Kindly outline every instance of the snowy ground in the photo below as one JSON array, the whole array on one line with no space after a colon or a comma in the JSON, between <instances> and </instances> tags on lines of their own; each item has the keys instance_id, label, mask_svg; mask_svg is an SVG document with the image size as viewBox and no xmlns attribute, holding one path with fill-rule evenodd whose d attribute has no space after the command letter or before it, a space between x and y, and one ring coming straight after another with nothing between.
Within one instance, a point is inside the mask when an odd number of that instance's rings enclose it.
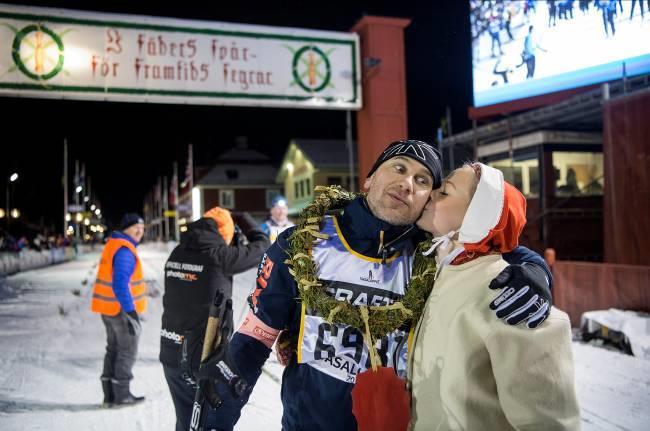
<instances>
[{"instance_id":1,"label":"snowy ground","mask_svg":"<svg viewBox=\"0 0 650 431\"><path fill-rule=\"evenodd\" d=\"M69 263L15 275L7 279L11 292L0 292L0 430L172 430L174 425L173 407L158 359L161 307L161 297L150 298L150 309L144 323L139 355L134 372L133 393L147 395L147 401L140 406L117 409L102 409L99 376L102 365L105 333L99 317L89 311L90 289L96 270L97 254L91 254ZM583 430L650 430L650 362L594 346L576 343L574 347L579 397L583 406ZM281 368L274 360L269 360L238 425L237 430L280 430L281 406L279 399ZM162 287L162 267L168 253L143 246L141 252L147 278L153 278ZM235 319L243 317L244 298L253 285L254 273L248 272L236 278L234 291Z\"/></svg>"}]
</instances>

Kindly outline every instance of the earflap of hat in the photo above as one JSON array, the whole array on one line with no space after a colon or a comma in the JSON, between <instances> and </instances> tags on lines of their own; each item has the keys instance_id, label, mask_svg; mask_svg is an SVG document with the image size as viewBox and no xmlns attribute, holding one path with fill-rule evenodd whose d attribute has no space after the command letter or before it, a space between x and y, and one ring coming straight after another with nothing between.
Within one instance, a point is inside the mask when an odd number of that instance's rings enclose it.
<instances>
[{"instance_id":1,"label":"earflap of hat","mask_svg":"<svg viewBox=\"0 0 650 431\"><path fill-rule=\"evenodd\" d=\"M465 215L459 233L459 241L463 243L477 243L484 239L498 223L501 217L504 206L504 196L505 184L502 172L494 168L479 163L481 170L481 175L478 186Z\"/></svg>"}]
</instances>

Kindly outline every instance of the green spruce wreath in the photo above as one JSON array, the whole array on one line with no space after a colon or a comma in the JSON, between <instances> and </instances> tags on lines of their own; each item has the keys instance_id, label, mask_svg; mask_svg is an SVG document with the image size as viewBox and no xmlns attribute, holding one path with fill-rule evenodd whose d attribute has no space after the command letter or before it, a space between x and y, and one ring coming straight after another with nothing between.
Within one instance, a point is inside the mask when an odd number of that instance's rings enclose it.
<instances>
[{"instance_id":1,"label":"green spruce wreath","mask_svg":"<svg viewBox=\"0 0 650 431\"><path fill-rule=\"evenodd\" d=\"M372 340L364 340L368 346L373 345L375 341L408 323L417 324L428 296L433 286L436 269L435 260L422 255L422 251L427 250L430 245L426 241L418 245L415 255L411 280L402 300L386 306L355 306L346 301L339 301L327 294L325 289L316 276L316 267L311 257L312 244L317 239L327 239L328 235L320 232L320 223L325 215L335 213L361 194L350 193L339 186L324 187L319 185L314 191L321 192L312 203L302 210L297 226L289 239L289 258L285 262L289 267L289 271L297 283L300 299L307 308L314 310L330 323L349 325L371 336Z\"/></svg>"}]
</instances>

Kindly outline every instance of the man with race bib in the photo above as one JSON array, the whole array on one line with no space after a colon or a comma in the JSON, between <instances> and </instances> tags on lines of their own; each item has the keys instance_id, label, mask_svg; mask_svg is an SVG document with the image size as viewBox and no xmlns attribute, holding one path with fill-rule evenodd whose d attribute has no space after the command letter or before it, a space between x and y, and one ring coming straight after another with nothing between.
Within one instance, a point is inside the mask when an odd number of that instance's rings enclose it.
<instances>
[{"instance_id":1,"label":"man with race bib","mask_svg":"<svg viewBox=\"0 0 650 431\"><path fill-rule=\"evenodd\" d=\"M282 429L287 430L357 430L357 423L353 411L351 394L357 375L371 367L371 356L364 340L363 329L349 325L337 324L304 305L294 276L295 272L286 261L296 249L290 238L296 227L283 232L265 254L259 267L256 288L249 298L251 308L242 325L218 356L220 362L206 367L217 383L217 390L224 402L218 409L220 430L232 430L279 334L296 347L295 354L290 356L283 375L281 394L283 406ZM408 291L416 245L423 238L413 223L419 218L432 190L441 187L442 171L439 153L430 145L420 141L408 140L391 143L377 160L364 183L368 195L354 198L338 211L325 211L309 253L303 255L314 260L318 281L329 297L358 306L383 306L401 300ZM503 256L512 267L520 268L522 263L530 269L513 271L506 290L525 304L530 297L547 296L550 273L541 256L523 247ZM382 366L393 368L398 376L405 377L411 327L403 325L378 340L375 347ZM249 388L243 397L236 397L228 382L235 382L232 372L248 382ZM516 322L508 320L508 324L521 323L531 313L525 312Z\"/></svg>"}]
</instances>

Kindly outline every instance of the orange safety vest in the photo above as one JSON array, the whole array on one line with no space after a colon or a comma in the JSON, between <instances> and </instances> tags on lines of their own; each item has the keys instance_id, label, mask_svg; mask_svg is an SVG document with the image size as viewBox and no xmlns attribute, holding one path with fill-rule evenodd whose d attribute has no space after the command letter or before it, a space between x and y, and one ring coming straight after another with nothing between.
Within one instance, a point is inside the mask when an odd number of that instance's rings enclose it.
<instances>
[{"instance_id":1,"label":"orange safety vest","mask_svg":"<svg viewBox=\"0 0 650 431\"><path fill-rule=\"evenodd\" d=\"M113 279L113 258L116 252L122 247L126 247L133 253L136 258L136 266L129 282L130 291L137 313L141 314L147 309L146 292L146 285L143 279L143 275L142 266L135 247L132 243L127 240L118 238L110 238L104 247L99 265L97 277L94 285L91 306L91 311L107 315L114 316L120 313L121 309L120 304L113 291L112 285Z\"/></svg>"}]
</instances>

